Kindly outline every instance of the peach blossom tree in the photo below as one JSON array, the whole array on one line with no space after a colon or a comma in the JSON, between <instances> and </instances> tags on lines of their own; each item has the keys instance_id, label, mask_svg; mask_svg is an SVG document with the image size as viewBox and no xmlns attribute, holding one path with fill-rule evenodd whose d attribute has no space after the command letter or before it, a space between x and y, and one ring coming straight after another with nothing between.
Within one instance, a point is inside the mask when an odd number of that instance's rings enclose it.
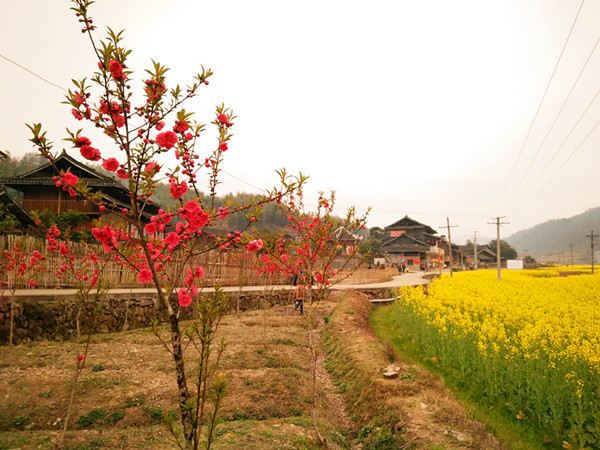
<instances>
[{"instance_id":1,"label":"peach blossom tree","mask_svg":"<svg viewBox=\"0 0 600 450\"><path fill-rule=\"evenodd\" d=\"M103 131L118 150L118 156L108 156L108 152L99 149L83 130L69 131L67 139L85 160L101 163L103 168L114 173L122 181L129 192L129 203L124 206L89 188L70 170L57 173L55 180L57 186L68 194L98 205L104 215L91 230L106 254L136 273L138 282L153 286L164 313L163 321L168 323L170 337L162 342L172 356L178 393L180 425L165 416L166 423L180 449L210 448L214 441L216 421L225 391L225 379L218 374L219 360L225 348L224 340L217 341L215 336L227 307L227 297L217 285L209 296L202 295L204 268L194 262L204 253L224 251L234 246L251 252L261 250L262 240L247 238L245 233L255 220L262 205L283 200L304 182L304 176L292 177L280 170L281 186L245 205L215 208L215 199L221 164L230 144L235 117L231 110L222 105L217 107L212 122L216 136L212 150L202 157L196 144L208 127L195 121L192 113L185 110L182 105L208 85L213 71L203 69L188 87L167 87L167 68L155 61L141 81L142 101L135 105L132 85L139 82L128 65L129 50L122 45L122 34L109 29L106 40L97 42L94 36L96 26L89 14L90 0L74 0L72 8L90 41L97 60L97 68L90 79L74 80L74 87L65 97L74 118ZM220 237L206 231L231 214L246 214L247 224L244 228ZM40 124L31 124L32 142L51 163L58 157ZM153 190L161 181L166 181L177 206L169 209L153 207ZM203 173L206 177L211 201L202 201L200 185ZM197 366L193 376L186 370L189 352ZM195 309L195 320L182 322L183 316L189 308ZM160 161L174 160L172 168Z\"/></svg>"}]
</instances>

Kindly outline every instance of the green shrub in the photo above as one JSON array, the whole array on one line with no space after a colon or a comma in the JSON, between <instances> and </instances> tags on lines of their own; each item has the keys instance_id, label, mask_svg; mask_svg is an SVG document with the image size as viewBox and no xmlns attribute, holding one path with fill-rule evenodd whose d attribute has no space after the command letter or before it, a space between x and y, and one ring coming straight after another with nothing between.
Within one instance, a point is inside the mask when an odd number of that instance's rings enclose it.
<instances>
[{"instance_id":1,"label":"green shrub","mask_svg":"<svg viewBox=\"0 0 600 450\"><path fill-rule=\"evenodd\" d=\"M94 425L100 423L104 423L104 420L107 415L107 411L103 408L98 408L91 410L88 414L80 416L77 421L77 424L82 428Z\"/></svg>"}]
</instances>

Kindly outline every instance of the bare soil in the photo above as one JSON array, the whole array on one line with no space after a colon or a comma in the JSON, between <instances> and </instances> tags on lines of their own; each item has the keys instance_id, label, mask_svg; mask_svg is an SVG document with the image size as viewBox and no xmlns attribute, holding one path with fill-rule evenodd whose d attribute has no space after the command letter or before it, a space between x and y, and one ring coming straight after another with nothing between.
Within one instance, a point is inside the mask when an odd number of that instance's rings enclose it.
<instances>
[{"instance_id":1,"label":"bare soil","mask_svg":"<svg viewBox=\"0 0 600 450\"><path fill-rule=\"evenodd\" d=\"M228 341L221 367L228 380L225 403L217 430L218 437L214 449L320 448L312 422L313 400L309 328L323 329L325 315L332 326L342 326L341 337L364 365L365 376L373 376L389 388L386 401L400 409L406 422L401 425L409 448L431 448L432 444L453 448L501 448L492 437L483 432L483 427L469 419L462 406L440 382L421 368L396 362L402 371L413 374L414 380L382 380L382 367L389 364L381 345L367 323L368 302L358 294L339 291L327 301L305 309L306 316L301 316L290 307L278 307L224 317L219 333ZM94 335L79 382L64 448L74 449L109 449L152 448L156 450L176 448L168 431L162 423L162 412L177 412L174 370L170 356L149 328L116 333ZM38 342L0 348L0 449L55 448L63 425L77 357L82 351L82 346L73 341L63 342ZM361 422L348 412L347 397L339 394L326 367L320 334L315 332L312 343L317 347L317 423L330 448L363 448L357 436ZM166 339L167 331L161 327L160 332ZM344 314L349 307L355 314ZM189 363L188 369L193 376L193 367Z\"/></svg>"}]
</instances>

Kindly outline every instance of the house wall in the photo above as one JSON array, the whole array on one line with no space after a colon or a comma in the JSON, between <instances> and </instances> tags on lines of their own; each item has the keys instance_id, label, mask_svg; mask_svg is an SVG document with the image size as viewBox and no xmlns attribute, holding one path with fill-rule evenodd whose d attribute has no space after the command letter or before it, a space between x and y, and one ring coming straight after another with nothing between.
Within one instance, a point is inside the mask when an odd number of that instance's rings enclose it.
<instances>
[{"instance_id":1,"label":"house wall","mask_svg":"<svg viewBox=\"0 0 600 450\"><path fill-rule=\"evenodd\" d=\"M23 193L23 201L22 206L25 211L35 211L48 210L55 213L64 212L68 210L76 211L86 213L99 213L98 206L83 200L72 197L66 192L52 186L46 186L34 187L24 186L21 190Z\"/></svg>"}]
</instances>

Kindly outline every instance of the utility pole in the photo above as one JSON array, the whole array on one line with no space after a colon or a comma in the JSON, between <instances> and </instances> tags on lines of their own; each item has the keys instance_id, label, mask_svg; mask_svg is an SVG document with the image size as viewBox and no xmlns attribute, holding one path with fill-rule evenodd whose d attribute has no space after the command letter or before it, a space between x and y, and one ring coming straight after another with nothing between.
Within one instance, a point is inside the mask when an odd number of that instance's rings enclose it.
<instances>
[{"instance_id":1,"label":"utility pole","mask_svg":"<svg viewBox=\"0 0 600 450\"><path fill-rule=\"evenodd\" d=\"M574 265L573 258L573 243L570 243L569 245L570 249L571 261L571 267L575 266Z\"/></svg>"},{"instance_id":2,"label":"utility pole","mask_svg":"<svg viewBox=\"0 0 600 450\"><path fill-rule=\"evenodd\" d=\"M498 282L502 281L501 280L501 261L500 238L500 226L503 224L509 224L509 222L500 222L501 219L505 218L505 216L500 216L495 218L495 222L487 222L490 224L496 224L497 228L497 241L496 245L497 255L497 272Z\"/></svg>"},{"instance_id":3,"label":"utility pole","mask_svg":"<svg viewBox=\"0 0 600 450\"><path fill-rule=\"evenodd\" d=\"M474 256L474 269L477 270L478 268L478 262L477 257L478 253L477 242L477 231L474 231L474 252L473 250Z\"/></svg>"},{"instance_id":4,"label":"utility pole","mask_svg":"<svg viewBox=\"0 0 600 450\"><path fill-rule=\"evenodd\" d=\"M446 226L442 226L439 228L447 228L448 233L449 249L449 259L450 271L450 275L451 279L453 277L452 264L452 244L451 239L450 228L458 227L458 225L450 225L448 216L447 218L447 222Z\"/></svg>"},{"instance_id":5,"label":"utility pole","mask_svg":"<svg viewBox=\"0 0 600 450\"><path fill-rule=\"evenodd\" d=\"M596 234L596 236L593 231L594 230L592 230L590 235L586 235L587 238L590 238L591 242L591 273L594 274L594 238L600 237Z\"/></svg>"}]
</instances>

